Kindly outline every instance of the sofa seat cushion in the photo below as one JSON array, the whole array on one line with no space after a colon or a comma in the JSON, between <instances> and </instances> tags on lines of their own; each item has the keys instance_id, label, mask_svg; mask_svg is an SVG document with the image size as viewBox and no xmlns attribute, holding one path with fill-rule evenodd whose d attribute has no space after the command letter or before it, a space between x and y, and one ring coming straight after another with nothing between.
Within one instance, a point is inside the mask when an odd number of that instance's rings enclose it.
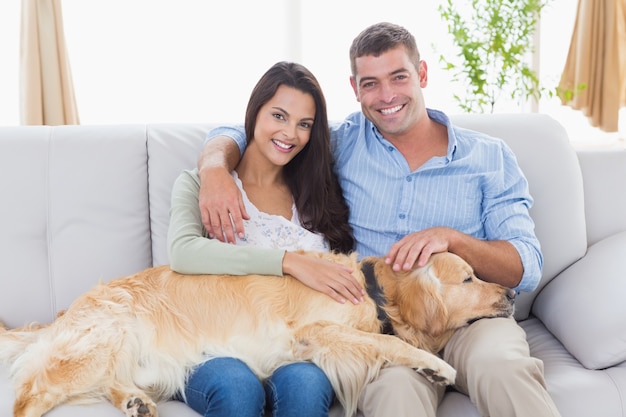
<instances>
[{"instance_id":1,"label":"sofa seat cushion","mask_svg":"<svg viewBox=\"0 0 626 417\"><path fill-rule=\"evenodd\" d=\"M122 417L122 412L107 401L103 401L90 404L64 404L56 407L44 415L46 417ZM9 410L13 410L13 404L15 400L14 391L10 381L8 367L0 365L0 416L4 417L11 415ZM177 401L169 401L158 404L159 417L201 417L201 415L195 412L184 403Z\"/></svg>"},{"instance_id":2,"label":"sofa seat cushion","mask_svg":"<svg viewBox=\"0 0 626 417\"><path fill-rule=\"evenodd\" d=\"M626 361L626 340L623 333L626 328L626 303L623 298L626 293L626 231L604 239L589 247L586 256L564 271L546 286L537 297L533 309L534 314L544 323L546 327L582 365L589 369L603 369Z\"/></svg>"},{"instance_id":3,"label":"sofa seat cushion","mask_svg":"<svg viewBox=\"0 0 626 417\"><path fill-rule=\"evenodd\" d=\"M616 367L606 370L591 370L583 367L547 329L541 321L536 318L532 318L519 323L526 332L531 355L542 360L544 364L544 372L547 388L562 416L623 416L626 409L626 400L623 396L626 378L626 367Z\"/></svg>"}]
</instances>

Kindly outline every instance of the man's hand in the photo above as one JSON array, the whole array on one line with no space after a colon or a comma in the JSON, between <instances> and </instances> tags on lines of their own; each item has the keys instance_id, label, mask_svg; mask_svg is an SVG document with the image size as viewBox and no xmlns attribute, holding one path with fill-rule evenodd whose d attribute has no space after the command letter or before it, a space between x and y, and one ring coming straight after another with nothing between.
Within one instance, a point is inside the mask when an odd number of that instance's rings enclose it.
<instances>
[{"instance_id":1,"label":"man's hand","mask_svg":"<svg viewBox=\"0 0 626 417\"><path fill-rule=\"evenodd\" d=\"M235 233L241 238L245 237L242 219L250 219L244 206L241 192L235 183L232 175L223 168L212 168L205 171L206 178L201 178L201 183L199 197L199 205L202 218L202 222L211 238L215 238L223 242L235 243Z\"/></svg>"},{"instance_id":2,"label":"man's hand","mask_svg":"<svg viewBox=\"0 0 626 417\"><path fill-rule=\"evenodd\" d=\"M243 203L242 195L233 178L231 172L238 163L240 157L238 147L233 140L225 136L218 136L210 141L203 149L198 160L198 167L200 179L199 207L204 227L211 238L216 238L222 242L235 243L235 233L242 239L245 235L242 219L250 219Z\"/></svg>"},{"instance_id":3,"label":"man's hand","mask_svg":"<svg viewBox=\"0 0 626 417\"><path fill-rule=\"evenodd\" d=\"M513 244L504 240L495 240L491 241L478 239L453 229L445 227L434 227L407 235L392 246L384 261L391 266L394 271L410 270L417 261L417 267L423 267L433 253L448 251L456 254L461 257L472 266L477 276L486 281L495 282L510 288L515 288L520 283L524 271L520 256Z\"/></svg>"},{"instance_id":4,"label":"man's hand","mask_svg":"<svg viewBox=\"0 0 626 417\"><path fill-rule=\"evenodd\" d=\"M351 269L340 264L323 259L315 258L302 254L291 252L286 252L283 261L283 272L292 276L311 288L327 295L340 303L344 303L348 300L355 304L360 303L364 298L365 291L354 277Z\"/></svg>"},{"instance_id":5,"label":"man's hand","mask_svg":"<svg viewBox=\"0 0 626 417\"><path fill-rule=\"evenodd\" d=\"M403 270L407 271L412 269L416 261L419 268L425 265L433 253L445 252L450 250L451 239L459 233L452 229L443 227L434 227L407 235L403 238L391 246L388 254L385 259L386 264L392 265L392 270L397 271Z\"/></svg>"}]
</instances>

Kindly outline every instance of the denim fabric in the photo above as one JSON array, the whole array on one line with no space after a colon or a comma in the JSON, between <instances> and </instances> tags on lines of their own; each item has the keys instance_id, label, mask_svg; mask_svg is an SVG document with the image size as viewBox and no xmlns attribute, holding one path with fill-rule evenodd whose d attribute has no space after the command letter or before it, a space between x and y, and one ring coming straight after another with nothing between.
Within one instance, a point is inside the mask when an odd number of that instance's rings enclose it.
<instances>
[{"instance_id":1,"label":"denim fabric","mask_svg":"<svg viewBox=\"0 0 626 417\"><path fill-rule=\"evenodd\" d=\"M193 409L205 417L262 417L266 410L270 410L274 417L314 417L328 416L328 411L334 399L334 392L326 375L314 364L305 362L295 363L280 367L262 384L255 374L240 360L233 358L214 358L200 365L190 376L185 389L186 402Z\"/></svg>"}]
</instances>

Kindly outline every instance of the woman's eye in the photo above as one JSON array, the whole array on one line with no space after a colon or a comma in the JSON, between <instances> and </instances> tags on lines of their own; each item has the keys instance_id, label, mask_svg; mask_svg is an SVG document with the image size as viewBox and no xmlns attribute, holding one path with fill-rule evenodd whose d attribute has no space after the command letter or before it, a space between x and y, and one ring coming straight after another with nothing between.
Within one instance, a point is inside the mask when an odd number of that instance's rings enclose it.
<instances>
[{"instance_id":1,"label":"woman's eye","mask_svg":"<svg viewBox=\"0 0 626 417\"><path fill-rule=\"evenodd\" d=\"M273 117L280 120L284 120L285 119L283 115L279 113L275 113L274 112Z\"/></svg>"}]
</instances>

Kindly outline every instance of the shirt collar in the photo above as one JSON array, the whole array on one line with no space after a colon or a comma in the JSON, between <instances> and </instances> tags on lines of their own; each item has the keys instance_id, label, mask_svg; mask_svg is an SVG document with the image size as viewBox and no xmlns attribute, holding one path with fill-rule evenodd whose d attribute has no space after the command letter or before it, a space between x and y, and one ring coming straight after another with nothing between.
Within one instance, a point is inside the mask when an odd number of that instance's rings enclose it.
<instances>
[{"instance_id":1,"label":"shirt collar","mask_svg":"<svg viewBox=\"0 0 626 417\"><path fill-rule=\"evenodd\" d=\"M441 111L427 108L427 113L430 119L436 122L446 126L448 134L448 145L446 157L446 161L449 162L453 161L454 154L457 148L457 140L455 132L448 116ZM361 113L361 115L365 120L371 130L379 141L384 139L386 141L383 135L379 131L374 124Z\"/></svg>"},{"instance_id":2,"label":"shirt collar","mask_svg":"<svg viewBox=\"0 0 626 417\"><path fill-rule=\"evenodd\" d=\"M436 122L446 126L447 131L448 135L448 145L446 158L448 162L453 161L454 154L457 148L457 138L454 129L448 116L444 113L438 110L432 109L427 109L427 112L430 119Z\"/></svg>"}]
</instances>

